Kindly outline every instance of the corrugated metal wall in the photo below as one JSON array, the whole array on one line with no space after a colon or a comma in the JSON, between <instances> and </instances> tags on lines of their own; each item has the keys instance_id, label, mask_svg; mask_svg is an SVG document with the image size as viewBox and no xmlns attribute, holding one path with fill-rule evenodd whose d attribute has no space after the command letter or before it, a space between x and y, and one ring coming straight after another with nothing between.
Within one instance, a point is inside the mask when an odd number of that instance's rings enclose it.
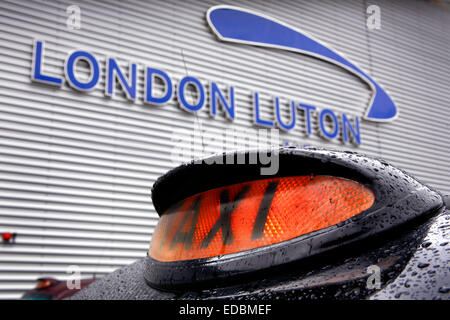
<instances>
[{"instance_id":1,"label":"corrugated metal wall","mask_svg":"<svg viewBox=\"0 0 450 320\"><path fill-rule=\"evenodd\" d=\"M83 277L100 276L145 255L157 218L150 199L150 188L157 177L174 166L172 154L180 136L192 133L195 119L199 118L206 133L205 140L213 145L209 150L220 150L221 142L210 142L227 128L249 128L252 122L251 89L262 93L264 116L269 116L269 95L276 95L362 117L370 97L369 88L354 76L331 64L290 52L219 42L208 28L205 18L205 10L219 1L167 1L0 1L0 232L17 232L16 244L10 245L0 244L0 298L18 298L24 290L33 286L38 275L65 278L67 265L80 265ZM308 32L346 55L383 85L398 104L400 115L393 123L379 124L361 121L362 144L358 147L336 141L327 142L316 135L304 136L304 124L299 123L293 132L282 134L282 139L295 143L354 150L383 157L445 193L450 193L450 175L448 163L449 142L448 137L450 86L450 12L423 1L370 1L381 8L381 30L366 30L365 1L240 1L231 4L260 11ZM30 82L33 39L46 41L45 72L57 75L63 75L63 61L71 49L84 49L96 55L104 68L105 56L117 57L124 67L130 61L140 63L139 96L137 103L130 103L118 91L112 100L104 96L104 77L95 92L79 93L65 85L61 89ZM176 80L188 74L195 76L205 83L210 80L236 86L237 119L232 123L220 116L210 120L206 107L197 116L181 111L175 102L159 107L142 104L143 64L165 70ZM71 3L81 6L81 30L68 30L66 9Z\"/></svg>"}]
</instances>

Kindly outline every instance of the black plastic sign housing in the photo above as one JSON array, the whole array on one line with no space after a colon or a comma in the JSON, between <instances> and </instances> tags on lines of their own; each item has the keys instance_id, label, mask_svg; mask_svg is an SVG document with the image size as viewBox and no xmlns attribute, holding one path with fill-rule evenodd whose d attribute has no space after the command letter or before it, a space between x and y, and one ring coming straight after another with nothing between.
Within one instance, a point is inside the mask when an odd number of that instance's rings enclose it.
<instances>
[{"instance_id":1,"label":"black plastic sign housing","mask_svg":"<svg viewBox=\"0 0 450 320\"><path fill-rule=\"evenodd\" d=\"M158 179L152 189L153 204L159 215L163 214L171 205L191 196L216 188L243 182L279 177L314 175L326 175L354 180L371 189L375 196L375 201L372 207L341 223L276 244L222 256L183 261L163 262L147 256L144 276L148 284L156 288L168 290L174 289L181 290L188 289L193 286L214 286L214 282L222 282L226 279L263 271L269 277L272 268L293 262L351 244L394 228L421 216L434 213L444 206L442 198L439 194L402 171L390 165L386 161L371 158L352 152L344 152L315 149L282 148L270 151L279 158L279 171L273 176L260 175L262 164L243 164L208 164L201 161L197 161L177 167ZM225 157L244 157L248 160L251 154L259 151L248 151L243 153L215 155L215 158L223 157L222 163L226 163Z\"/></svg>"}]
</instances>

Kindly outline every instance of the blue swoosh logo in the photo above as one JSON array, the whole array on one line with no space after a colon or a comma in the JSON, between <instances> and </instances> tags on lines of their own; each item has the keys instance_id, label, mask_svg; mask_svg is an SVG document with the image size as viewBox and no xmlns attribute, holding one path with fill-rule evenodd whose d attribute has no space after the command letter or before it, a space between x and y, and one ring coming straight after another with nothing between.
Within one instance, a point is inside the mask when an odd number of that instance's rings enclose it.
<instances>
[{"instance_id":1,"label":"blue swoosh logo","mask_svg":"<svg viewBox=\"0 0 450 320\"><path fill-rule=\"evenodd\" d=\"M231 6L213 6L207 12L207 20L210 27L221 41L234 42L252 45L269 47L296 52L324 60L339 66L351 72L359 77L369 85L373 93L366 113L364 119L373 121L382 122L394 120L398 115L398 111L396 106L393 101L383 88L368 75L355 65L333 50L304 32L300 31L289 26L272 18L249 10Z\"/></svg>"}]
</instances>

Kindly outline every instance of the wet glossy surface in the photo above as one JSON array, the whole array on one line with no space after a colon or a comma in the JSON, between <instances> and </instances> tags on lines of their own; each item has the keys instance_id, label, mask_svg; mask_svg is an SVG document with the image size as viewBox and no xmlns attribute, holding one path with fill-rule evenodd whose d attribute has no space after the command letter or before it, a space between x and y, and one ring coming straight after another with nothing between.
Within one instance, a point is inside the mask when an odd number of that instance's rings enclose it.
<instances>
[{"instance_id":1,"label":"wet glossy surface","mask_svg":"<svg viewBox=\"0 0 450 320\"><path fill-rule=\"evenodd\" d=\"M238 299L285 299L289 300L334 299L365 299L370 297L378 299L449 299L448 285L449 259L449 247L443 239L448 238L450 212L448 211L430 220L424 221L418 226L411 226L408 230L398 233L389 240L378 239L372 243L364 244L359 251L354 248L339 252L328 260L310 261L305 265L295 265L289 270L279 270L278 277L266 277L262 279L226 288L185 292L166 292L154 289L147 285L143 276L145 260L141 259L130 265L114 272L95 282L72 297L72 299L213 299L219 298ZM381 291L367 289L367 267L374 264L381 268Z\"/></svg>"},{"instance_id":2,"label":"wet glossy surface","mask_svg":"<svg viewBox=\"0 0 450 320\"><path fill-rule=\"evenodd\" d=\"M321 234L315 234L293 241L292 245L267 252L254 252L246 257L233 257L231 262L221 258L209 258L194 265L182 263L170 268L156 265L150 258L140 260L105 277L75 295L73 299L216 299L220 298L249 299L365 299L369 297L385 299L407 298L448 299L448 266L449 255L447 242L449 225L448 212L443 213L443 202L441 196L402 171L391 166L383 160L372 159L350 152L336 152L319 149L299 150L282 148L279 176L310 174L312 169L316 174L327 174L335 172L369 186L380 201L374 204L369 214L354 217ZM187 189L194 194L214 187L204 181L186 178L194 176L197 171L208 170L210 174L217 174L218 183L232 183L235 178L229 174L234 171L241 180L240 173L249 179L260 169L251 167L233 168L226 166L221 172L214 168L190 164L174 169L155 183L153 198L160 194L160 202L154 205L162 211L169 202L188 196L184 192L187 181L192 182ZM165 282L178 281L189 285L176 292L161 291L148 286L144 278ZM381 291L375 296L376 290L367 287L368 267L379 266L381 273ZM194 288L192 282L205 276L207 270L211 281L206 289ZM185 181L178 194L171 184L175 181ZM303 159L303 165L299 166L299 159ZM167 190L172 192L168 197Z\"/></svg>"},{"instance_id":3,"label":"wet glossy surface","mask_svg":"<svg viewBox=\"0 0 450 320\"><path fill-rule=\"evenodd\" d=\"M395 280L380 291L373 295L370 299L450 299L450 213L439 216L429 230L426 237L400 275Z\"/></svg>"},{"instance_id":4,"label":"wet glossy surface","mask_svg":"<svg viewBox=\"0 0 450 320\"><path fill-rule=\"evenodd\" d=\"M443 200L438 193L416 180L412 176L381 159L376 159L352 152L334 151L316 148L278 148L270 151L279 155L279 170L272 178L283 177L319 175L339 177L358 182L371 190L375 196L375 203L366 211L334 225L293 238L280 243L225 255L180 261L163 262L149 257L146 262L147 266L144 272L145 280L156 288L167 290L192 290L193 286L205 288L241 283L255 273L302 260L317 255L328 254L344 246L362 241L401 226L416 219L433 214L443 206ZM158 179L152 189L152 197L155 208L161 214L174 203L187 197L216 188L243 182L268 179L260 174L261 164L222 164L228 156L247 158L253 158L256 150L240 153L214 155L210 159L219 159L215 164L198 161L177 167Z\"/></svg>"}]
</instances>

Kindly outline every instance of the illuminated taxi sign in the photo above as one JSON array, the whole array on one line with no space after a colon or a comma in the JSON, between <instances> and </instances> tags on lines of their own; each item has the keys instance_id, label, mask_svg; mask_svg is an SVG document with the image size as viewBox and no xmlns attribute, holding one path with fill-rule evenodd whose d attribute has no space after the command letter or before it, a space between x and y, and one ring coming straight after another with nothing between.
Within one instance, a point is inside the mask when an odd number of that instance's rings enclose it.
<instances>
[{"instance_id":1,"label":"illuminated taxi sign","mask_svg":"<svg viewBox=\"0 0 450 320\"><path fill-rule=\"evenodd\" d=\"M371 207L374 202L374 196L371 190L357 182L346 179L328 176L298 176L261 180L233 185L215 189L188 198L172 206L161 217L152 239L149 253L151 257L160 261L176 261L205 258L233 253L278 243L318 230L332 226L346 220Z\"/></svg>"},{"instance_id":2,"label":"illuminated taxi sign","mask_svg":"<svg viewBox=\"0 0 450 320\"><path fill-rule=\"evenodd\" d=\"M261 164L239 163L224 165L220 161L208 162L194 161L171 170L156 181L152 189L152 202L160 218L151 242L143 276L149 284L159 288L172 289L197 286L228 285L233 281L241 281L243 276L263 274L265 278L270 278L276 270L272 267L285 265L340 248L349 248L349 244L365 240L381 233L398 227L421 216L433 214L443 207L443 200L437 193L406 174L383 161L352 153L314 149L279 148L277 152L279 160L279 170L269 180L260 175ZM236 156L252 157L257 150L216 155L214 159Z\"/></svg>"}]
</instances>

